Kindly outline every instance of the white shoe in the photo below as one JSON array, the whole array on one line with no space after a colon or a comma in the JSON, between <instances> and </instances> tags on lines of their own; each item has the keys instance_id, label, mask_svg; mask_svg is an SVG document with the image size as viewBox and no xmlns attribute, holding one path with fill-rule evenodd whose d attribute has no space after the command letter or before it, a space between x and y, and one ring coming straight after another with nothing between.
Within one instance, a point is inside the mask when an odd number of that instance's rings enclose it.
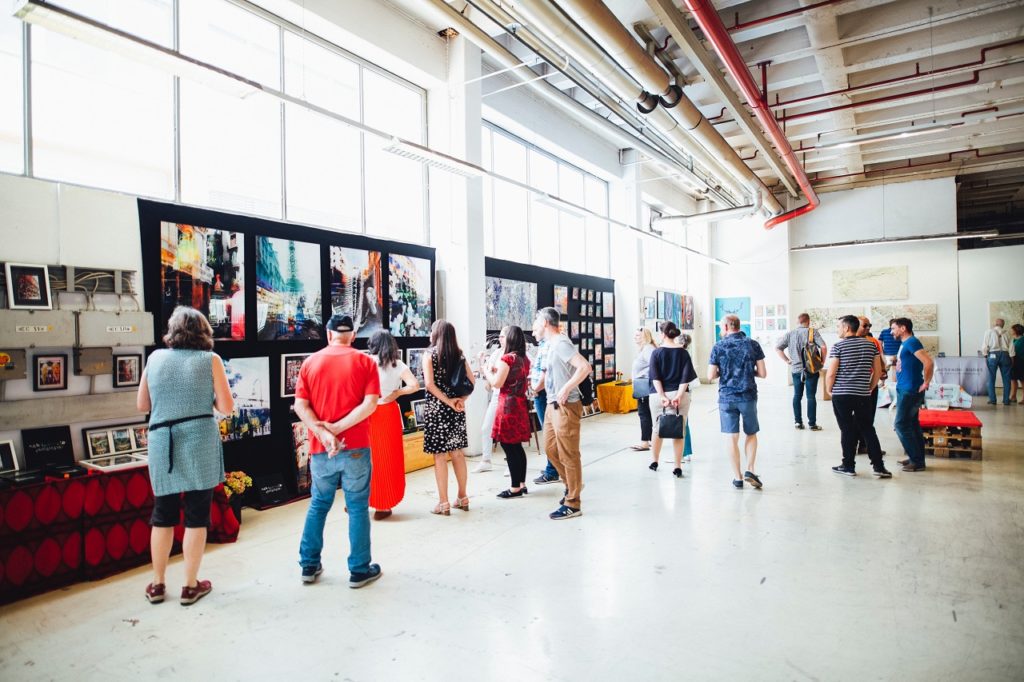
<instances>
[{"instance_id":1,"label":"white shoe","mask_svg":"<svg viewBox=\"0 0 1024 682\"><path fill-rule=\"evenodd\" d=\"M691 460L691 455L685 455L683 458L684 462L685 462L689 463Z\"/></svg>"},{"instance_id":2,"label":"white shoe","mask_svg":"<svg viewBox=\"0 0 1024 682\"><path fill-rule=\"evenodd\" d=\"M491 471L493 468L491 462L486 461L482 461L473 469L473 473L481 473Z\"/></svg>"}]
</instances>

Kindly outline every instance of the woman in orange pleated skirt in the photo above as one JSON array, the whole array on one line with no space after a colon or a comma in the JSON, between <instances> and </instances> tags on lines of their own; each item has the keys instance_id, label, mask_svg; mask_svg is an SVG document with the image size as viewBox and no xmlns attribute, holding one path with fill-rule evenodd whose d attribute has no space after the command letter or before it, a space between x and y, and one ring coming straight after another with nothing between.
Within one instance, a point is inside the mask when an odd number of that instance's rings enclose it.
<instances>
[{"instance_id":1,"label":"woman in orange pleated skirt","mask_svg":"<svg viewBox=\"0 0 1024 682\"><path fill-rule=\"evenodd\" d=\"M420 389L418 381L401 358L401 352L393 336L388 331L382 330L377 332L370 338L368 348L371 357L376 361L380 380L381 394L377 408L369 418L372 469L370 487L369 505L375 509L374 520L380 520L392 515L392 509L403 499L405 490L404 453L402 419L397 400L400 396L412 394Z\"/></svg>"}]
</instances>

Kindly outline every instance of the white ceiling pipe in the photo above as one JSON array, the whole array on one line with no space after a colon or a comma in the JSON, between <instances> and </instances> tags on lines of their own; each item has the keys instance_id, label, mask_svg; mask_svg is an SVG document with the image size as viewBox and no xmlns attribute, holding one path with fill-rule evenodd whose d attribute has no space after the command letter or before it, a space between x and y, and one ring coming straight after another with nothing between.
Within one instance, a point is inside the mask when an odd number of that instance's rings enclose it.
<instances>
[{"instance_id":1,"label":"white ceiling pipe","mask_svg":"<svg viewBox=\"0 0 1024 682\"><path fill-rule=\"evenodd\" d=\"M596 39L606 49L617 49L619 58L629 62L620 64L639 80L640 86L646 91L659 93L671 90L671 77L652 56L648 54L601 0L559 0L560 4L587 35L581 36L564 16L562 33L569 48L580 42L589 43ZM729 176L742 179L744 183L757 187L764 203L774 213L781 213L783 208L757 175L742 161L736 152L679 88L677 102L663 101L663 106L651 113L652 123L659 127L665 123L661 115L673 119L683 130L683 137L692 139L695 144L686 144L684 148L691 150L698 148L704 152L703 157L712 159L712 167L723 168ZM551 7L547 0L516 0L516 4L532 8L537 5ZM556 11L549 14L562 15ZM629 42L636 48L628 47Z\"/></svg>"},{"instance_id":2,"label":"white ceiling pipe","mask_svg":"<svg viewBox=\"0 0 1024 682\"><path fill-rule=\"evenodd\" d=\"M761 212L762 206L760 199L761 194L753 191L754 201L752 205L697 214L687 215L663 216L652 220L652 226L667 227L678 225L682 226L746 218Z\"/></svg>"},{"instance_id":3,"label":"white ceiling pipe","mask_svg":"<svg viewBox=\"0 0 1024 682\"><path fill-rule=\"evenodd\" d=\"M529 86L551 104L562 110L587 127L595 127L609 138L626 147L634 148L664 164L688 176L693 175L692 171L678 160L648 142L630 134L574 100L557 88L546 81L533 81ZM522 62L519 58L498 43L474 23L450 6L443 0L430 0L430 4L436 9L439 23L457 28L461 35L494 58L503 67L512 67ZM508 74L522 81L529 80L532 71L525 69L512 69Z\"/></svg>"},{"instance_id":4,"label":"white ceiling pipe","mask_svg":"<svg viewBox=\"0 0 1024 682\"><path fill-rule=\"evenodd\" d=\"M740 197L744 191L743 183L763 184L719 134L703 117L686 97L682 96L678 106L670 110L658 106L647 117L650 123L681 148L691 153L699 164L715 172L724 188ZM571 57L592 71L618 96L626 100L644 101L644 88L607 55L590 37L584 34L563 14L547 0L517 0L505 6L512 9L514 14L523 17L529 25L544 33L556 44L562 46ZM782 207L765 187L763 200L771 206L774 212L781 212ZM707 145L703 144L704 138L717 138L717 143ZM644 53L646 59L659 66Z\"/></svg>"}]
</instances>

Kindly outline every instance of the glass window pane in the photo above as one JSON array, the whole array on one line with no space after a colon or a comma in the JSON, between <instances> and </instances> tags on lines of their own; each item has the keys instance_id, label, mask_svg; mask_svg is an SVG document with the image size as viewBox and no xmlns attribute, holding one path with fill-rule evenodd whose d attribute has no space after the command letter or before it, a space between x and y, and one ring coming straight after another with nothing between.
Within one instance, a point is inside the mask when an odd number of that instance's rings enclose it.
<instances>
[{"instance_id":1,"label":"glass window pane","mask_svg":"<svg viewBox=\"0 0 1024 682\"><path fill-rule=\"evenodd\" d=\"M560 244L561 258L560 265L563 270L576 273L586 273L586 246L585 223L584 219L562 211L560 218Z\"/></svg>"},{"instance_id":2,"label":"glass window pane","mask_svg":"<svg viewBox=\"0 0 1024 682\"><path fill-rule=\"evenodd\" d=\"M586 244L587 264L586 273L595 276L609 276L609 250L610 246L609 239L609 226L607 222L595 217L587 217L586 222Z\"/></svg>"},{"instance_id":3,"label":"glass window pane","mask_svg":"<svg viewBox=\"0 0 1024 682\"><path fill-rule=\"evenodd\" d=\"M24 173L23 154L23 130L22 63L21 59L22 43L21 38L22 22L8 13L0 13L0 171L14 173Z\"/></svg>"},{"instance_id":4,"label":"glass window pane","mask_svg":"<svg viewBox=\"0 0 1024 682\"><path fill-rule=\"evenodd\" d=\"M55 4L63 8L161 45L172 48L173 38L173 21L172 0L58 0Z\"/></svg>"},{"instance_id":5,"label":"glass window pane","mask_svg":"<svg viewBox=\"0 0 1024 682\"><path fill-rule=\"evenodd\" d=\"M494 171L499 174L525 183L527 179L526 167L527 151L522 144L504 135L496 133L493 138L493 157Z\"/></svg>"},{"instance_id":6,"label":"glass window pane","mask_svg":"<svg viewBox=\"0 0 1024 682\"><path fill-rule=\"evenodd\" d=\"M363 69L364 122L368 125L412 142L423 143L423 94L369 69Z\"/></svg>"},{"instance_id":7,"label":"glass window pane","mask_svg":"<svg viewBox=\"0 0 1024 682\"><path fill-rule=\"evenodd\" d=\"M284 42L285 66L285 92L289 94L355 120L359 120L360 103L359 98L359 67L353 62L338 54L286 31Z\"/></svg>"},{"instance_id":8,"label":"glass window pane","mask_svg":"<svg viewBox=\"0 0 1024 682\"><path fill-rule=\"evenodd\" d=\"M36 176L157 197L173 197L173 84L169 74L53 32L32 29L33 77L33 136L34 172Z\"/></svg>"},{"instance_id":9,"label":"glass window pane","mask_svg":"<svg viewBox=\"0 0 1024 682\"><path fill-rule=\"evenodd\" d=\"M270 97L255 95L243 99L222 93L182 79L181 86L181 152L182 198L183 202L281 218L281 173L280 104Z\"/></svg>"},{"instance_id":10,"label":"glass window pane","mask_svg":"<svg viewBox=\"0 0 1024 682\"><path fill-rule=\"evenodd\" d=\"M584 188L585 196L585 206L590 210L595 211L604 216L608 216L608 187L607 183L591 175L586 175Z\"/></svg>"},{"instance_id":11,"label":"glass window pane","mask_svg":"<svg viewBox=\"0 0 1024 682\"><path fill-rule=\"evenodd\" d=\"M545 155L531 149L529 153L529 159L530 185L558 197L558 165L556 161Z\"/></svg>"},{"instance_id":12,"label":"glass window pane","mask_svg":"<svg viewBox=\"0 0 1024 682\"><path fill-rule=\"evenodd\" d=\"M495 182L488 176L483 176L482 181L482 202L483 218L482 222L485 248L485 255L494 257L494 232L493 195ZM491 169L492 162L491 155L492 134L490 128L482 127L482 157L481 164L484 169Z\"/></svg>"},{"instance_id":13,"label":"glass window pane","mask_svg":"<svg viewBox=\"0 0 1024 682\"><path fill-rule=\"evenodd\" d=\"M349 231L362 231L360 140L359 132L345 125L295 105L286 104L286 145L287 219Z\"/></svg>"},{"instance_id":14,"label":"glass window pane","mask_svg":"<svg viewBox=\"0 0 1024 682\"><path fill-rule=\"evenodd\" d=\"M582 172L564 164L559 164L559 197L569 202L580 205L584 205L584 184Z\"/></svg>"},{"instance_id":15,"label":"glass window pane","mask_svg":"<svg viewBox=\"0 0 1024 682\"><path fill-rule=\"evenodd\" d=\"M521 188L499 181L494 181L494 220L495 224L494 245L494 257L521 262L531 262L529 250L529 241L526 237L526 230L528 223L528 192Z\"/></svg>"},{"instance_id":16,"label":"glass window pane","mask_svg":"<svg viewBox=\"0 0 1024 682\"><path fill-rule=\"evenodd\" d=\"M180 0L180 50L185 54L271 87L280 88L279 37L279 27L250 12L222 0Z\"/></svg>"},{"instance_id":17,"label":"glass window pane","mask_svg":"<svg viewBox=\"0 0 1024 682\"><path fill-rule=\"evenodd\" d=\"M531 263L545 267L559 268L559 209L532 200L530 207L530 231Z\"/></svg>"},{"instance_id":18,"label":"glass window pane","mask_svg":"<svg viewBox=\"0 0 1024 682\"><path fill-rule=\"evenodd\" d=\"M426 236L424 222L425 173L423 163L401 157L383 150L380 139L366 136L365 184L366 188L366 231L371 234L412 243L422 243Z\"/></svg>"}]
</instances>

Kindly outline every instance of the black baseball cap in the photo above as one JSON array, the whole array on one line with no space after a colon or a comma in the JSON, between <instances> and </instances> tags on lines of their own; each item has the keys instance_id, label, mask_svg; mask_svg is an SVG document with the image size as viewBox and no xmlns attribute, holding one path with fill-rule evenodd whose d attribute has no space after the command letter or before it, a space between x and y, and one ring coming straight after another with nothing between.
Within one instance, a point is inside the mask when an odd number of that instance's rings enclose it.
<instances>
[{"instance_id":1,"label":"black baseball cap","mask_svg":"<svg viewBox=\"0 0 1024 682\"><path fill-rule=\"evenodd\" d=\"M350 315L333 315L328 322L326 326L328 330L335 332L350 332L354 331L354 324Z\"/></svg>"}]
</instances>

